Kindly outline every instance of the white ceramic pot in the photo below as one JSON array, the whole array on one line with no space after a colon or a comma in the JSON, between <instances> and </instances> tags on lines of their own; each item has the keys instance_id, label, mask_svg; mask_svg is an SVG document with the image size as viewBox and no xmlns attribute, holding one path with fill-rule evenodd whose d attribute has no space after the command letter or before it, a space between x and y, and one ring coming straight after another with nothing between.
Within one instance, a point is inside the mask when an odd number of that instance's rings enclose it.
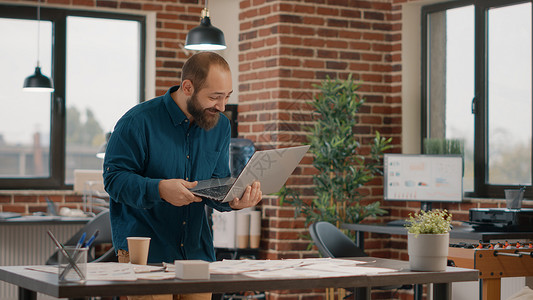
<instances>
[{"instance_id":1,"label":"white ceramic pot","mask_svg":"<svg viewBox=\"0 0 533 300\"><path fill-rule=\"evenodd\" d=\"M418 234L408 233L408 252L411 271L442 271L446 269L449 243L449 233L443 234Z\"/></svg>"}]
</instances>

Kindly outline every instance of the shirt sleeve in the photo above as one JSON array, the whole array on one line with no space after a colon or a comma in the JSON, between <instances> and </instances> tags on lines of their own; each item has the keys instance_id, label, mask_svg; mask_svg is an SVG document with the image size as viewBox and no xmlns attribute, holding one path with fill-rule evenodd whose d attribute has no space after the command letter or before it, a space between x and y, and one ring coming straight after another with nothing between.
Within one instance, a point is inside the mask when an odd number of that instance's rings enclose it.
<instances>
[{"instance_id":1,"label":"shirt sleeve","mask_svg":"<svg viewBox=\"0 0 533 300\"><path fill-rule=\"evenodd\" d=\"M116 127L109 140L104 161L104 170L103 175L105 188L113 201L120 202L138 208L152 208L157 202L164 201L160 198L158 185L161 179L152 179L141 175L143 170L147 155L147 146L144 131L137 123L131 121L131 118L123 118L118 122Z\"/></svg>"}]
</instances>

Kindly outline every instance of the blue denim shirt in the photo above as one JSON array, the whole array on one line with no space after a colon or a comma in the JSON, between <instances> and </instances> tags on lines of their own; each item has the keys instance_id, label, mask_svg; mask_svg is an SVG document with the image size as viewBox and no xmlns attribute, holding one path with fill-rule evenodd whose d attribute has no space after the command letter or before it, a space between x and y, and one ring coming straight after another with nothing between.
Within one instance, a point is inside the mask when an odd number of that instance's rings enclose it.
<instances>
[{"instance_id":1,"label":"blue denim shirt","mask_svg":"<svg viewBox=\"0 0 533 300\"><path fill-rule=\"evenodd\" d=\"M148 263L173 262L177 259L199 259L209 261L215 261L212 235L205 213L205 204L221 211L232 210L227 203L223 204L205 199L201 202L179 207L174 206L160 198L158 186L161 180L176 178L191 181L226 177L230 176L229 159L230 125L228 120L222 113L217 125L212 129L207 131L190 122L172 98L171 93L177 90L179 86L174 86L164 95L137 105L127 112L117 123L108 143L104 163L104 186L110 197L110 207L113 242L115 249L128 250L126 236L140 236L151 237Z\"/></svg>"}]
</instances>

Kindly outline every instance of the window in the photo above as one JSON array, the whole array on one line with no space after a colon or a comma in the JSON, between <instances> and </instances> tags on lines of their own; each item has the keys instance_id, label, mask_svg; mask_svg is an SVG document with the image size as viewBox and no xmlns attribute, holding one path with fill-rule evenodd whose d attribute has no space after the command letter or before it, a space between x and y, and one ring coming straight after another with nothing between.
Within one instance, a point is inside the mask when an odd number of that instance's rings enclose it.
<instances>
[{"instance_id":1,"label":"window","mask_svg":"<svg viewBox=\"0 0 533 300\"><path fill-rule=\"evenodd\" d=\"M95 156L99 148L105 141L106 133L111 132L118 118L130 108L144 99L144 52L145 20L143 16L47 8L41 7L41 23L37 24L37 7L0 5L0 66L0 80L2 87L0 118L0 188L13 189L21 188L68 189L74 181L74 169L101 169L103 160ZM53 93L35 93L22 91L22 84L25 78L33 73L38 59L43 74L53 79L55 89ZM39 44L39 59L36 53Z\"/></svg>"},{"instance_id":2,"label":"window","mask_svg":"<svg viewBox=\"0 0 533 300\"><path fill-rule=\"evenodd\" d=\"M422 11L423 26L422 43L423 86L422 90L423 124L422 138L459 139L464 143L464 159L465 165L464 190L468 196L487 197L502 197L505 188L521 185L531 185L532 179L532 52L532 10L531 1L460 1L424 7Z\"/></svg>"}]
</instances>

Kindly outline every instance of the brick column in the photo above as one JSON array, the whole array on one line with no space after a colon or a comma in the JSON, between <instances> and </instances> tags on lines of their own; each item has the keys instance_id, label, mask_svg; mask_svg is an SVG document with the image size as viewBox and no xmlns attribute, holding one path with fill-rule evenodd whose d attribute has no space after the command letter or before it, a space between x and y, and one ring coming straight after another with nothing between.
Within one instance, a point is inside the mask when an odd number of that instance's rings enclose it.
<instances>
[{"instance_id":1,"label":"brick column","mask_svg":"<svg viewBox=\"0 0 533 300\"><path fill-rule=\"evenodd\" d=\"M242 137L253 140L258 149L275 148L300 144L306 141L306 125L312 124L312 117L308 103L317 91L313 86L328 76L332 78L346 78L351 72L355 79L362 82L360 90L367 102L360 111L360 125L356 130L364 153L369 151L369 144L376 130L388 137L393 136L395 144L399 145L401 113L400 43L398 13L393 12L391 1L354 1L344 0L330 1L322 0L288 1L242 0L240 4L239 77L239 132ZM266 258L290 258L316 255L316 251L307 251L308 241L299 237L307 232L303 218L295 219L293 208L285 206L280 208L277 197L269 196L263 201L264 223L262 247ZM288 182L292 187L300 188L304 197L312 197L312 157L308 156ZM369 195L365 201L379 201L382 197L382 179L376 179L367 189Z\"/></svg>"}]
</instances>

